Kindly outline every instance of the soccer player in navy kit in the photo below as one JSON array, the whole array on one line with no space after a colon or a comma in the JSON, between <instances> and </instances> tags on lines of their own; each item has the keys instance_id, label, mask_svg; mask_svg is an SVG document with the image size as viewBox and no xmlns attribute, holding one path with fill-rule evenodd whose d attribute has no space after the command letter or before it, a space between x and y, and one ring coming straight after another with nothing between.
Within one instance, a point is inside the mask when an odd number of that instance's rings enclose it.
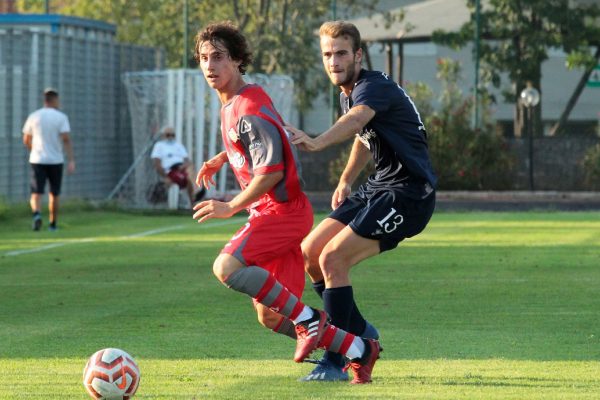
<instances>
[{"instance_id":1,"label":"soccer player in navy kit","mask_svg":"<svg viewBox=\"0 0 600 400\"><path fill-rule=\"evenodd\" d=\"M434 211L436 178L429 159L425 127L413 102L403 89L382 72L361 69L362 54L360 34L355 25L342 21L325 22L320 29L320 46L325 69L332 83L341 88L340 101L343 114L331 128L313 139L294 127L285 127L293 133L292 142L304 151L318 151L356 135L349 159L332 197L333 212L317 226L302 243L306 271L310 276L315 290L323 299L325 309L334 325L353 333L366 336L365 329L368 325L355 304L349 273L352 267L363 260L394 248L404 239L417 235L425 228ZM326 353L320 364L304 380L344 380L348 377L342 370L345 361L339 355ZM351 186L370 157L375 161L375 172L352 193Z\"/></svg>"},{"instance_id":2,"label":"soccer player in navy kit","mask_svg":"<svg viewBox=\"0 0 600 400\"><path fill-rule=\"evenodd\" d=\"M304 266L300 244L313 225L312 208L301 187L294 150L283 127L283 122L268 96L259 85L247 85L242 76L252 58L246 40L236 27L229 23L210 24L197 34L195 56L209 85L216 90L222 104L221 115L221 134L225 150L203 164L195 182L206 187L214 183L213 176L228 161L242 190L229 202L206 200L195 205L193 218L201 222L211 218L227 218L246 208L250 215L246 224L240 228L225 246L213 264L213 271L217 278L229 288L249 295L253 300L260 320L265 326L282 333L282 325L292 326L297 343L294 361L301 362L318 346L352 359L351 367L355 377L352 383L371 383L371 373L380 351L379 343L372 339L364 339L329 324L325 313L306 306L300 300L304 284Z\"/></svg>"}]
</instances>

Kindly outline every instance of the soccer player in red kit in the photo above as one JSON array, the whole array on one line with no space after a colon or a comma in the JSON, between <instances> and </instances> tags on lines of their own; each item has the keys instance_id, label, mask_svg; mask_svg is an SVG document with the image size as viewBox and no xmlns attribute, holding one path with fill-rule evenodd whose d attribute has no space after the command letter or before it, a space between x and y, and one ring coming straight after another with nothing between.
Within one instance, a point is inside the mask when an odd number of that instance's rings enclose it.
<instances>
[{"instance_id":1,"label":"soccer player in red kit","mask_svg":"<svg viewBox=\"0 0 600 400\"><path fill-rule=\"evenodd\" d=\"M376 340L360 338L329 324L325 313L304 305L300 300L304 286L304 268L300 245L304 237L309 233L313 223L312 207L301 189L297 159L280 117L268 96L260 86L246 84L243 75L252 58L246 40L235 25L225 22L210 25L196 35L195 56L209 85L216 90L221 101L221 133L226 150L204 163L197 175L197 183L208 187L215 184L213 176L228 161L243 191L229 201L206 200L195 205L193 218L201 222L211 218L227 218L246 208L250 215L247 223L241 227L225 246L213 264L213 272L220 281L228 287L252 297L261 323L269 328L297 339L294 361L301 362L317 347L342 354L352 361L349 365L355 376L353 383L367 383L371 381L371 371L379 356L380 346Z\"/></svg>"}]
</instances>

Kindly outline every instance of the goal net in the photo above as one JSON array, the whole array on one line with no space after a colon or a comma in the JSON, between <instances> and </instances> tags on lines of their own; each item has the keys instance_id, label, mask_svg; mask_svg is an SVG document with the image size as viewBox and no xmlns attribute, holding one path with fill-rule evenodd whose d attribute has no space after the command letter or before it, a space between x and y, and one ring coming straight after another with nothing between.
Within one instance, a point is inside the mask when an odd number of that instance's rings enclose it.
<instances>
[{"instance_id":1,"label":"goal net","mask_svg":"<svg viewBox=\"0 0 600 400\"><path fill-rule=\"evenodd\" d=\"M169 208L190 207L185 191L180 192L176 184L166 190L159 185L160 179L153 166L150 155L154 143L160 139L161 129L166 126L175 127L176 139L185 145L196 173L202 163L223 150L220 134L220 111L221 105L215 90L209 88L200 70L178 69L173 70L134 72L125 73L123 78L127 93L131 123L133 162L107 198L117 202L122 206L130 208ZM292 119L294 91L293 79L284 75L274 75L252 74L244 77L246 82L260 84L270 96L283 119L288 121ZM226 164L214 178L218 185L208 191L207 198L225 198L238 192L240 188Z\"/></svg>"}]
</instances>

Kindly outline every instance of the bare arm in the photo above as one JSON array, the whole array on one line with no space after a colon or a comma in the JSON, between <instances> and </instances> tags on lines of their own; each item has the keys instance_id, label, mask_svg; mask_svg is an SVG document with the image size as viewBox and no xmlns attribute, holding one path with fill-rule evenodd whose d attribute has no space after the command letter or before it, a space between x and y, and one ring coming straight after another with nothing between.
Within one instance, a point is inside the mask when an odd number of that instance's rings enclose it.
<instances>
[{"instance_id":1,"label":"bare arm","mask_svg":"<svg viewBox=\"0 0 600 400\"><path fill-rule=\"evenodd\" d=\"M348 161L340 178L340 182L348 185L352 185L371 157L371 154L368 148L357 138L356 138L353 145Z\"/></svg>"},{"instance_id":2,"label":"bare arm","mask_svg":"<svg viewBox=\"0 0 600 400\"><path fill-rule=\"evenodd\" d=\"M158 158L152 158L153 165L158 174L162 177L166 177L166 174L163 168L162 167L161 160Z\"/></svg>"},{"instance_id":3,"label":"bare arm","mask_svg":"<svg viewBox=\"0 0 600 400\"><path fill-rule=\"evenodd\" d=\"M286 129L293 133L292 143L296 145L301 149L307 151L319 151L334 144L347 140L355 134L361 131L364 126L374 117L375 113L370 107L363 105L359 105L350 109L348 113L339 118L333 126L319 136L312 138L302 131L290 126L286 126Z\"/></svg>"},{"instance_id":4,"label":"bare arm","mask_svg":"<svg viewBox=\"0 0 600 400\"><path fill-rule=\"evenodd\" d=\"M347 164L342 173L338 184L333 194L331 203L332 209L336 209L346 198L351 192L351 187L359 174L368 162L370 158L370 152L357 137L353 144L353 145Z\"/></svg>"},{"instance_id":5,"label":"bare arm","mask_svg":"<svg viewBox=\"0 0 600 400\"><path fill-rule=\"evenodd\" d=\"M223 151L204 163L197 174L196 181L197 186L204 186L207 190L211 184L215 187L216 183L212 177L220 170L224 163L228 161L227 153Z\"/></svg>"},{"instance_id":6,"label":"bare arm","mask_svg":"<svg viewBox=\"0 0 600 400\"><path fill-rule=\"evenodd\" d=\"M215 200L206 200L197 204L192 208L196 211L193 216L200 223L210 218L228 218L253 203L266 193L282 179L284 175L284 171L278 171L273 173L262 175L256 175L245 189L229 202L223 202Z\"/></svg>"},{"instance_id":7,"label":"bare arm","mask_svg":"<svg viewBox=\"0 0 600 400\"><path fill-rule=\"evenodd\" d=\"M63 147L67 155L68 163L67 172L72 174L75 170L75 165L74 154L72 146L70 137L68 133L61 133L61 137L63 142Z\"/></svg>"},{"instance_id":8,"label":"bare arm","mask_svg":"<svg viewBox=\"0 0 600 400\"><path fill-rule=\"evenodd\" d=\"M243 209L257 200L269 191L285 176L283 170L263 175L256 175L245 189L229 202L230 207L234 210L234 213Z\"/></svg>"},{"instance_id":9,"label":"bare arm","mask_svg":"<svg viewBox=\"0 0 600 400\"><path fill-rule=\"evenodd\" d=\"M23 142L28 151L31 151L32 147L32 135L25 133L23 136Z\"/></svg>"}]
</instances>

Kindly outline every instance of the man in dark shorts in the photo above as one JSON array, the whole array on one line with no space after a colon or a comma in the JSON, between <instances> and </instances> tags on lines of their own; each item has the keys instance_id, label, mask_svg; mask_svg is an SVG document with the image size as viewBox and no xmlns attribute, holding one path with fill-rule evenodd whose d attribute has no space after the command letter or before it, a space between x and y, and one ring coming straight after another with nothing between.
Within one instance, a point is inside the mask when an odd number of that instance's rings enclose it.
<instances>
[{"instance_id":1,"label":"man in dark shorts","mask_svg":"<svg viewBox=\"0 0 600 400\"><path fill-rule=\"evenodd\" d=\"M23 143L30 152L29 160L32 171L30 205L33 213L32 222L32 230L39 231L42 225L41 208L41 198L44 193L46 181L49 181L49 230L53 231L57 230L57 224L64 158L63 147L68 157L67 173L75 172L75 164L70 137L70 127L68 117L58 109L60 105L58 93L55 89L49 88L44 91L44 106L28 116L23 128Z\"/></svg>"},{"instance_id":2,"label":"man in dark shorts","mask_svg":"<svg viewBox=\"0 0 600 400\"><path fill-rule=\"evenodd\" d=\"M175 128L167 126L162 129L162 138L154 144L151 154L151 158L155 169L167 187L175 184L181 189L186 189L191 206L202 199L205 193L205 188L200 188L197 192L192 177L192 164L185 146L180 142L176 140Z\"/></svg>"},{"instance_id":3,"label":"man in dark shorts","mask_svg":"<svg viewBox=\"0 0 600 400\"><path fill-rule=\"evenodd\" d=\"M312 281L314 290L323 298L324 308L336 326L358 335L378 338L378 334L362 316L355 303L349 275L350 269L364 259L395 248L400 242L421 232L430 220L435 206L435 192L436 178L429 159L426 132L420 116L413 102L400 86L379 71L369 71L361 68L362 54L360 34L355 26L343 21L325 22L320 29L320 44L324 67L332 83L341 88L340 101L344 115L327 131L313 139L294 127L285 127L293 133L292 142L304 151L319 151L328 146L356 136L349 159L333 195L331 204L334 211L313 230L303 242L302 247L306 270ZM348 379L342 367L346 361L337 354L326 353L318 366L303 380L331 381ZM370 157L375 161L375 173L352 194L351 186Z\"/></svg>"}]
</instances>

